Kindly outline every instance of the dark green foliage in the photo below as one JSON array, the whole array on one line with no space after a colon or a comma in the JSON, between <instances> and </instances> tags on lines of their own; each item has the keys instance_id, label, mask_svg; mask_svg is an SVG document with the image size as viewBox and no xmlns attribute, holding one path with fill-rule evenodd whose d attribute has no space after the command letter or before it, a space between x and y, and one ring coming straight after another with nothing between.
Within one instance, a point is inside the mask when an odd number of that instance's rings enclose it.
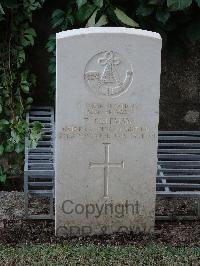
<instances>
[{"instance_id":1,"label":"dark green foliage","mask_svg":"<svg viewBox=\"0 0 200 266\"><path fill-rule=\"evenodd\" d=\"M27 124L25 120L25 115L33 100L30 95L31 89L35 86L36 78L29 68L26 57L28 47L33 46L36 35L35 30L31 27L32 12L41 7L43 0L22 0L18 1L14 0L2 0L0 6L0 87L0 156L9 153L21 153L24 149L24 140L27 129ZM0 171L0 182L5 181L6 171L1 166ZM33 127L31 134L34 135L37 140L38 131Z\"/></svg>"},{"instance_id":2,"label":"dark green foliage","mask_svg":"<svg viewBox=\"0 0 200 266\"><path fill-rule=\"evenodd\" d=\"M136 1L128 0L72 0L67 2L66 9L62 10L58 9L53 12L51 21L53 29L57 32L74 28L97 26L114 26L137 27L153 31L159 32L163 38L163 42L164 46L173 43L173 49L178 52L183 46L189 42L193 43L200 40L200 0L134 0ZM52 88L54 91L55 85L55 36L51 35L47 44L47 50L50 52L51 56L49 67L49 71L52 77Z\"/></svg>"}]
</instances>

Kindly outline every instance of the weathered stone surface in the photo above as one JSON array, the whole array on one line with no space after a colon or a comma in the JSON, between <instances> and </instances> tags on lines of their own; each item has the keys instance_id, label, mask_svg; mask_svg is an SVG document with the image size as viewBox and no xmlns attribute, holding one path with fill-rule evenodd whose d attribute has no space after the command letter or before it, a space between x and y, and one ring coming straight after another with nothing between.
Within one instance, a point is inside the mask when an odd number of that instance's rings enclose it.
<instances>
[{"instance_id":1,"label":"weathered stone surface","mask_svg":"<svg viewBox=\"0 0 200 266\"><path fill-rule=\"evenodd\" d=\"M155 194L155 180L157 164L157 142L159 111L159 85L161 40L159 34L140 30L121 28L90 28L57 33L57 82L56 105L56 235L69 234L75 235L86 234L98 234L122 231L148 232L153 230L154 226Z\"/></svg>"},{"instance_id":2,"label":"weathered stone surface","mask_svg":"<svg viewBox=\"0 0 200 266\"><path fill-rule=\"evenodd\" d=\"M159 128L162 130L199 130L200 124L200 120L193 123L184 119L188 111L193 110L191 111L199 112L200 95L199 91L200 87L199 85L200 69L200 43L196 43L196 45L188 45L186 50L182 56L178 56L171 53L165 49L162 55L162 63L161 84L160 107L160 115Z\"/></svg>"},{"instance_id":3,"label":"weathered stone surface","mask_svg":"<svg viewBox=\"0 0 200 266\"><path fill-rule=\"evenodd\" d=\"M199 112L197 111L189 110L186 114L184 118L184 120L188 123L192 123L190 124L197 123L199 120Z\"/></svg>"}]
</instances>

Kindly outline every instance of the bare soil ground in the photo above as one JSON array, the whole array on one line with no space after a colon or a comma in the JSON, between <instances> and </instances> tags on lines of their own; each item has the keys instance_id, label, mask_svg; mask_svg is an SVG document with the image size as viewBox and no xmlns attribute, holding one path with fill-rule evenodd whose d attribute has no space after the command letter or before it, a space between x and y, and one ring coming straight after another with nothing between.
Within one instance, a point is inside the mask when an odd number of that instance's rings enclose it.
<instances>
[{"instance_id":1,"label":"bare soil ground","mask_svg":"<svg viewBox=\"0 0 200 266\"><path fill-rule=\"evenodd\" d=\"M18 244L43 243L64 243L82 241L85 243L125 245L123 244L136 244L145 245L149 243L161 243L176 246L200 246L200 221L179 222L175 221L161 222L156 222L156 231L154 235L149 235L117 234L110 235L75 238L58 238L54 236L54 221L35 221L25 220L24 215L24 197L23 193L14 191L15 192L0 192L0 244L9 244L14 245ZM175 214L178 215L196 215L197 200L186 200L180 199L178 200L160 200L157 204L156 215L169 215L173 218ZM48 208L48 204L45 200L41 201L35 200L33 203L30 210L31 213L38 213L47 212Z\"/></svg>"}]
</instances>

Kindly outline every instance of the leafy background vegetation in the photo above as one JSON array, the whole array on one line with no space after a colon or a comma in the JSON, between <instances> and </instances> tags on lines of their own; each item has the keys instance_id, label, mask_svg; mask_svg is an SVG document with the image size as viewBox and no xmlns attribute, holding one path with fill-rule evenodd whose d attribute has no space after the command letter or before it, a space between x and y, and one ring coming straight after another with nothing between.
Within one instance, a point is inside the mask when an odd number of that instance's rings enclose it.
<instances>
[{"instance_id":1,"label":"leafy background vegetation","mask_svg":"<svg viewBox=\"0 0 200 266\"><path fill-rule=\"evenodd\" d=\"M23 152L24 148L24 140L27 129L27 124L25 118L26 113L33 101L30 95L30 90L35 87L36 80L36 76L31 72L28 60L26 55L28 47L33 46L36 35L35 30L31 27L32 13L41 7L44 1L24 0L26 1L9 0L1 1L0 8L0 80L0 155L8 154L9 161L6 167L1 166L0 171L0 181L4 182L6 178L6 174L11 175L18 174L20 170L18 156L15 160L15 153L19 154ZM39 132L41 126L39 122L35 124L30 135L33 142Z\"/></svg>"},{"instance_id":2,"label":"leafy background vegetation","mask_svg":"<svg viewBox=\"0 0 200 266\"><path fill-rule=\"evenodd\" d=\"M27 111L32 105L34 100L32 96L35 88L43 85L37 83L37 76L33 73L30 60L28 56L30 49L34 47L37 36L32 21L32 16L38 12L41 12L43 7L49 5L51 1L46 0L1 0L0 3L0 104L0 156L4 158L8 158L8 163L0 166L0 181L5 181L7 175L16 175L16 171L20 172L19 161L23 158L24 142L24 137L27 132L27 124L25 120L25 115ZM188 44L196 42L200 39L200 0L90 0L63 0L62 3L63 8L56 8L52 13L51 17L46 19L46 23L51 24L52 30L46 45L46 48L49 53L49 65L48 69L51 79L48 85L49 91L53 97L55 88L55 33L61 31L75 28L97 26L120 26L140 28L158 32L162 35L164 45L166 49L172 49L177 52L183 49L188 49ZM41 127L40 123L36 123L30 133L31 145L35 146Z\"/></svg>"}]
</instances>

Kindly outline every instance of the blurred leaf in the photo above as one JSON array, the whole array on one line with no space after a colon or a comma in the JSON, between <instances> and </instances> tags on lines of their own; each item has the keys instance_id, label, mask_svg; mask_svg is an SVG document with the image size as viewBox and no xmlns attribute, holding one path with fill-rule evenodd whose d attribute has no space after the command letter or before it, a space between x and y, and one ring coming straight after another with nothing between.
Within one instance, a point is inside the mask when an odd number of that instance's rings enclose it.
<instances>
[{"instance_id":1,"label":"blurred leaf","mask_svg":"<svg viewBox=\"0 0 200 266\"><path fill-rule=\"evenodd\" d=\"M4 151L4 147L1 143L0 148L0 155L2 155Z\"/></svg>"},{"instance_id":2,"label":"blurred leaf","mask_svg":"<svg viewBox=\"0 0 200 266\"><path fill-rule=\"evenodd\" d=\"M102 15L95 25L95 27L100 27L104 26L108 24L108 19L106 15Z\"/></svg>"},{"instance_id":3,"label":"blurred leaf","mask_svg":"<svg viewBox=\"0 0 200 266\"><path fill-rule=\"evenodd\" d=\"M96 19L98 11L99 10L96 10L89 19L86 25L86 27L100 27L105 25L108 24L108 20L106 15L102 15L96 23Z\"/></svg>"},{"instance_id":4,"label":"blurred leaf","mask_svg":"<svg viewBox=\"0 0 200 266\"><path fill-rule=\"evenodd\" d=\"M23 32L28 35L33 35L31 36L36 37L36 34L35 29L31 28L28 28Z\"/></svg>"},{"instance_id":5,"label":"blurred leaf","mask_svg":"<svg viewBox=\"0 0 200 266\"><path fill-rule=\"evenodd\" d=\"M98 10L96 10L89 19L86 25L86 27L94 27L96 23L95 21Z\"/></svg>"},{"instance_id":6,"label":"blurred leaf","mask_svg":"<svg viewBox=\"0 0 200 266\"><path fill-rule=\"evenodd\" d=\"M51 53L51 52L55 51L56 47L56 38L55 34L51 34L49 38L46 46L47 50L47 51Z\"/></svg>"},{"instance_id":7,"label":"blurred leaf","mask_svg":"<svg viewBox=\"0 0 200 266\"><path fill-rule=\"evenodd\" d=\"M167 11L162 10L158 10L156 13L156 17L158 21L162 22L164 25L166 23L170 16L170 13Z\"/></svg>"},{"instance_id":8,"label":"blurred leaf","mask_svg":"<svg viewBox=\"0 0 200 266\"><path fill-rule=\"evenodd\" d=\"M12 138L11 139L12 143L19 143L20 139L20 137L15 130L12 130L11 132L11 136Z\"/></svg>"},{"instance_id":9,"label":"blurred leaf","mask_svg":"<svg viewBox=\"0 0 200 266\"><path fill-rule=\"evenodd\" d=\"M42 123L38 121L36 121L32 123L32 130L39 133L43 127Z\"/></svg>"},{"instance_id":10,"label":"blurred leaf","mask_svg":"<svg viewBox=\"0 0 200 266\"><path fill-rule=\"evenodd\" d=\"M25 131L28 126L27 122L24 120L19 120L15 127L19 134L20 133L25 133Z\"/></svg>"},{"instance_id":11,"label":"blurred leaf","mask_svg":"<svg viewBox=\"0 0 200 266\"><path fill-rule=\"evenodd\" d=\"M24 30L23 35L21 41L23 46L25 47L30 45L33 46L34 42L34 38L36 37L36 33L34 29L32 28L28 28Z\"/></svg>"},{"instance_id":12,"label":"blurred leaf","mask_svg":"<svg viewBox=\"0 0 200 266\"><path fill-rule=\"evenodd\" d=\"M3 8L1 4L0 5L0 14L3 15L5 14Z\"/></svg>"},{"instance_id":13,"label":"blurred leaf","mask_svg":"<svg viewBox=\"0 0 200 266\"><path fill-rule=\"evenodd\" d=\"M101 8L103 5L103 0L94 0L94 4L98 7Z\"/></svg>"},{"instance_id":14,"label":"blurred leaf","mask_svg":"<svg viewBox=\"0 0 200 266\"><path fill-rule=\"evenodd\" d=\"M4 5L8 8L17 8L19 5L20 4L19 1L15 0L5 0L4 3Z\"/></svg>"},{"instance_id":15,"label":"blurred leaf","mask_svg":"<svg viewBox=\"0 0 200 266\"><path fill-rule=\"evenodd\" d=\"M37 147L38 140L41 138L43 125L38 121L34 121L36 122L32 123L32 127L29 135L29 144L30 148L34 148L33 149Z\"/></svg>"},{"instance_id":16,"label":"blurred leaf","mask_svg":"<svg viewBox=\"0 0 200 266\"><path fill-rule=\"evenodd\" d=\"M10 152L14 151L14 144L9 142L6 146L5 148L5 152Z\"/></svg>"},{"instance_id":17,"label":"blurred leaf","mask_svg":"<svg viewBox=\"0 0 200 266\"><path fill-rule=\"evenodd\" d=\"M25 52L23 49L18 51L17 62L17 67L20 67L21 65L25 60Z\"/></svg>"},{"instance_id":18,"label":"blurred leaf","mask_svg":"<svg viewBox=\"0 0 200 266\"><path fill-rule=\"evenodd\" d=\"M22 85L21 84L21 88L24 93L28 94L29 92L29 86L26 84Z\"/></svg>"},{"instance_id":19,"label":"blurred leaf","mask_svg":"<svg viewBox=\"0 0 200 266\"><path fill-rule=\"evenodd\" d=\"M136 12L137 15L144 16L144 17L147 16L151 15L153 13L154 9L153 7L140 5L137 9Z\"/></svg>"},{"instance_id":20,"label":"blurred leaf","mask_svg":"<svg viewBox=\"0 0 200 266\"><path fill-rule=\"evenodd\" d=\"M200 0L195 0L199 7L200 7Z\"/></svg>"},{"instance_id":21,"label":"blurred leaf","mask_svg":"<svg viewBox=\"0 0 200 266\"><path fill-rule=\"evenodd\" d=\"M28 1L26 1L28 0L24 1L24 5L27 10L32 11L33 11L41 7L40 3L37 1L32 0Z\"/></svg>"},{"instance_id":22,"label":"blurred leaf","mask_svg":"<svg viewBox=\"0 0 200 266\"><path fill-rule=\"evenodd\" d=\"M188 7L192 4L192 0L167 0L167 5L170 9L172 11L182 10Z\"/></svg>"},{"instance_id":23,"label":"blurred leaf","mask_svg":"<svg viewBox=\"0 0 200 266\"><path fill-rule=\"evenodd\" d=\"M96 6L94 5L88 4L88 3L82 6L81 7L78 11L76 15L76 17L79 22L79 23L83 23L84 22L92 15L96 8Z\"/></svg>"},{"instance_id":24,"label":"blurred leaf","mask_svg":"<svg viewBox=\"0 0 200 266\"><path fill-rule=\"evenodd\" d=\"M117 8L116 9L115 7L114 12L117 17L122 23L131 27L139 27L139 24L126 15L123 11Z\"/></svg>"},{"instance_id":25,"label":"blurred leaf","mask_svg":"<svg viewBox=\"0 0 200 266\"><path fill-rule=\"evenodd\" d=\"M22 153L20 152L24 151L24 144L20 143L17 143L15 147L15 151L18 153Z\"/></svg>"},{"instance_id":26,"label":"blurred leaf","mask_svg":"<svg viewBox=\"0 0 200 266\"><path fill-rule=\"evenodd\" d=\"M48 68L49 73L54 74L56 73L56 58L54 57L53 56L50 60L50 62Z\"/></svg>"},{"instance_id":27,"label":"blurred leaf","mask_svg":"<svg viewBox=\"0 0 200 266\"><path fill-rule=\"evenodd\" d=\"M160 4L160 0L149 0L148 3L148 4L153 5L159 5Z\"/></svg>"},{"instance_id":28,"label":"blurred leaf","mask_svg":"<svg viewBox=\"0 0 200 266\"><path fill-rule=\"evenodd\" d=\"M26 104L31 104L33 102L33 98L29 97L26 99Z\"/></svg>"},{"instance_id":29,"label":"blurred leaf","mask_svg":"<svg viewBox=\"0 0 200 266\"><path fill-rule=\"evenodd\" d=\"M9 125L9 121L5 119L1 119L0 121L0 125Z\"/></svg>"},{"instance_id":30,"label":"blurred leaf","mask_svg":"<svg viewBox=\"0 0 200 266\"><path fill-rule=\"evenodd\" d=\"M64 11L59 9L56 9L53 13L51 19L51 23L54 29L55 28L59 26L63 23L64 20L66 15Z\"/></svg>"},{"instance_id":31,"label":"blurred leaf","mask_svg":"<svg viewBox=\"0 0 200 266\"><path fill-rule=\"evenodd\" d=\"M6 174L0 174L0 182L5 183L6 179Z\"/></svg>"},{"instance_id":32,"label":"blurred leaf","mask_svg":"<svg viewBox=\"0 0 200 266\"><path fill-rule=\"evenodd\" d=\"M82 6L87 3L87 0L76 0L77 6L78 4L78 9Z\"/></svg>"}]
</instances>

